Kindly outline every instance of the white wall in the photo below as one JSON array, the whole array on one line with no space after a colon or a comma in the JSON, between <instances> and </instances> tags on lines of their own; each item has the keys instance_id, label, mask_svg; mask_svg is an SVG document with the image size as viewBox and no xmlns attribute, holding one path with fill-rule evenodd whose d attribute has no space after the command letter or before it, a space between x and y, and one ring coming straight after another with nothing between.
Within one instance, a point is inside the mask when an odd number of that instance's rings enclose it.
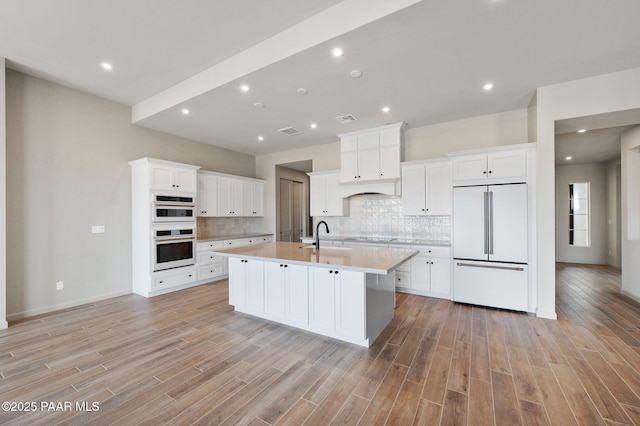
<instances>
[{"instance_id":1,"label":"white wall","mask_svg":"<svg viewBox=\"0 0 640 426\"><path fill-rule=\"evenodd\" d=\"M640 167L640 125L626 132L621 136L622 196L621 210L622 226L622 291L640 300Z\"/></svg>"},{"instance_id":2,"label":"white wall","mask_svg":"<svg viewBox=\"0 0 640 426\"><path fill-rule=\"evenodd\" d=\"M6 170L6 104L5 59L0 56L0 329L7 328L6 313L6 284L7 280L6 257L6 195L7 191Z\"/></svg>"},{"instance_id":3,"label":"white wall","mask_svg":"<svg viewBox=\"0 0 640 426\"><path fill-rule=\"evenodd\" d=\"M607 264L621 269L621 160L617 159L606 163L607 183Z\"/></svg>"},{"instance_id":4,"label":"white wall","mask_svg":"<svg viewBox=\"0 0 640 426\"><path fill-rule=\"evenodd\" d=\"M596 264L605 264L607 260L607 250L608 244L606 223L608 207L606 169L606 163L592 163L588 164L562 166L556 168L557 189L556 196L556 209L557 213L556 228L556 259L561 262ZM569 245L569 193L568 189L569 183L590 182L590 247L578 247Z\"/></svg>"},{"instance_id":5,"label":"white wall","mask_svg":"<svg viewBox=\"0 0 640 426\"><path fill-rule=\"evenodd\" d=\"M554 176L555 162L555 121L565 119L640 108L640 68L544 87L537 88L537 175L537 201L538 281L538 316L556 319L555 304L555 188ZM623 283L627 274L640 275L625 266L623 256ZM640 269L640 262L636 262L633 268Z\"/></svg>"},{"instance_id":6,"label":"white wall","mask_svg":"<svg viewBox=\"0 0 640 426\"><path fill-rule=\"evenodd\" d=\"M129 107L7 69L7 198L11 201L7 209L7 241L10 248L7 253L7 312L10 319L54 310L112 296L131 292L131 171L127 161L146 156L202 166L204 169L253 177L255 173L255 157L131 125ZM105 225L106 234L90 234L91 225ZM64 290L56 292L55 281L64 281Z\"/></svg>"}]
</instances>

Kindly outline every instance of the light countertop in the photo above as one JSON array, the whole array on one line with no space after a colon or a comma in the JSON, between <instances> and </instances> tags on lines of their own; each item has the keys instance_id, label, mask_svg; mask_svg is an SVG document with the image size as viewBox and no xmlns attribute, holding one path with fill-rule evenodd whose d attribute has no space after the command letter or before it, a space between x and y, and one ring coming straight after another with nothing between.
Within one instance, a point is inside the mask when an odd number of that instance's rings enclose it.
<instances>
[{"instance_id":1,"label":"light countertop","mask_svg":"<svg viewBox=\"0 0 640 426\"><path fill-rule=\"evenodd\" d=\"M419 245L443 247L451 247L451 243L438 240L419 239L401 238L369 237L363 237L333 236L324 234L319 237L321 241L341 242L345 244L353 243L362 244L370 243L375 244L402 245ZM314 240L314 236L306 236L302 238L307 241L310 240Z\"/></svg>"},{"instance_id":2,"label":"light countertop","mask_svg":"<svg viewBox=\"0 0 640 426\"><path fill-rule=\"evenodd\" d=\"M222 256L241 258L251 258L266 261L280 261L284 263L331 268L386 275L418 253L418 251L405 248L367 247L345 247L333 246L321 247L318 253L310 244L283 242L275 242L223 250L216 250L215 253Z\"/></svg>"}]
</instances>

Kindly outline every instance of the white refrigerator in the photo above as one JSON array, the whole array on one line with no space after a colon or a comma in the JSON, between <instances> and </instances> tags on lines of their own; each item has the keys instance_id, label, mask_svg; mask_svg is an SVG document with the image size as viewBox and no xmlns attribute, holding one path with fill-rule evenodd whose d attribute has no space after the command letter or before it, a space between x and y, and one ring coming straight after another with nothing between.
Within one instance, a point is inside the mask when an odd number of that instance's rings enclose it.
<instances>
[{"instance_id":1,"label":"white refrigerator","mask_svg":"<svg viewBox=\"0 0 640 426\"><path fill-rule=\"evenodd\" d=\"M453 243L454 275L453 300L459 302L524 311L529 311L528 294L528 199L526 183L512 184L453 187Z\"/></svg>"}]
</instances>

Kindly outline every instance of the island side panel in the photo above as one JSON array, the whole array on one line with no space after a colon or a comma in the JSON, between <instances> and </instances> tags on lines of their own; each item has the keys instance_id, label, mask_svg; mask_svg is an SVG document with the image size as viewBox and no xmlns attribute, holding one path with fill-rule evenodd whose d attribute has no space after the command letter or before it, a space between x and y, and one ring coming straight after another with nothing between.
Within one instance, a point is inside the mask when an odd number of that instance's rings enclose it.
<instances>
[{"instance_id":1,"label":"island side panel","mask_svg":"<svg viewBox=\"0 0 640 426\"><path fill-rule=\"evenodd\" d=\"M366 274L366 326L369 345L373 344L375 340L391 321L394 317L395 299L395 271L386 275L370 274Z\"/></svg>"}]
</instances>

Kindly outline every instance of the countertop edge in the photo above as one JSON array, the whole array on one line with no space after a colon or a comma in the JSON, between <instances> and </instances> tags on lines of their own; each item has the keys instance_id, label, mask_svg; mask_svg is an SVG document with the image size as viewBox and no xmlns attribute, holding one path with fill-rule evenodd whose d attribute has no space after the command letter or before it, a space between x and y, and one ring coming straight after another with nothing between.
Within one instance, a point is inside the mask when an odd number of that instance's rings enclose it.
<instances>
[{"instance_id":1,"label":"countertop edge","mask_svg":"<svg viewBox=\"0 0 640 426\"><path fill-rule=\"evenodd\" d=\"M274 236L274 233L253 233L249 234L238 234L223 236L219 236L207 237L203 238L197 237L197 242L221 241L228 240L235 240L239 239L259 237L268 236Z\"/></svg>"}]
</instances>

